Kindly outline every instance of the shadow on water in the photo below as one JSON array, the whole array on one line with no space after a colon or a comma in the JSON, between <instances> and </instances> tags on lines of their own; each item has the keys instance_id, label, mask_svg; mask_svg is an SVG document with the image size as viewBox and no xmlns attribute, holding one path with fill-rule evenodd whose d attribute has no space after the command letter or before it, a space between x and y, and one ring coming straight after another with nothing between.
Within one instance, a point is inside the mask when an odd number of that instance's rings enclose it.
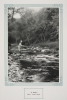
<instances>
[{"instance_id":1,"label":"shadow on water","mask_svg":"<svg viewBox=\"0 0 67 100\"><path fill-rule=\"evenodd\" d=\"M26 81L29 82L59 82L59 77L58 79L59 75L59 70L57 66L51 66L53 64L50 64L50 66L46 66L48 65L44 66L40 66L42 65L38 66L38 62L32 62L34 63L30 62L32 63L28 62L22 63L22 61L20 62L21 64L20 70L21 68L23 71L23 67L25 70L24 70ZM39 62L39 64L40 64L40 63ZM28 66L29 66L29 67L28 68Z\"/></svg>"},{"instance_id":2,"label":"shadow on water","mask_svg":"<svg viewBox=\"0 0 67 100\"><path fill-rule=\"evenodd\" d=\"M32 51L28 49L27 51L27 49L23 49L19 54L18 51L19 50L11 51L10 52L8 58L9 58L8 61L9 69L8 73L9 71L8 75L9 73L9 79L14 82L59 82L59 61L58 57L55 57L52 53L52 51L49 52L49 54L47 53L49 50L49 48L47 52L46 49L44 53L40 51L38 52L39 51L34 52L34 50L32 53ZM18 71L17 69L18 67ZM13 69L10 69L11 68ZM12 75L14 76L11 76ZM15 78L12 78L13 77Z\"/></svg>"}]
</instances>

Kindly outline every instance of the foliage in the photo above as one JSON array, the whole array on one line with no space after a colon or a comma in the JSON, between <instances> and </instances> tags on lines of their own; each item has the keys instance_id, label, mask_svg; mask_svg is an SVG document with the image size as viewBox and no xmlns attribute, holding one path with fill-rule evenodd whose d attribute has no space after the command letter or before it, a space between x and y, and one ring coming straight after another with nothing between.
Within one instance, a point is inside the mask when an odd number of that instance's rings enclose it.
<instances>
[{"instance_id":1,"label":"foliage","mask_svg":"<svg viewBox=\"0 0 67 100\"><path fill-rule=\"evenodd\" d=\"M34 12L31 10L24 8L9 8L8 11L8 39L9 43L11 40L11 43L14 42L18 43L20 40L21 38L23 41L23 43L28 45L33 44L44 42L51 41L58 41L59 39L59 9L57 8L43 8L38 12ZM21 16L21 18L20 19L16 19L13 17L15 13L19 13Z\"/></svg>"}]
</instances>

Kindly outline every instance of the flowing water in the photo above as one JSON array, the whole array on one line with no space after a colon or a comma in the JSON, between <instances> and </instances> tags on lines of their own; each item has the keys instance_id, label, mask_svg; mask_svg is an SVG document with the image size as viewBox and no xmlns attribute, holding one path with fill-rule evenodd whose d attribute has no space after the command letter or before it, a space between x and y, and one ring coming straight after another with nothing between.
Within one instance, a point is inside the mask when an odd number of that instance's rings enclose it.
<instances>
[{"instance_id":1,"label":"flowing water","mask_svg":"<svg viewBox=\"0 0 67 100\"><path fill-rule=\"evenodd\" d=\"M58 51L44 47L43 48L39 47L29 46L31 47L26 47L24 46L22 47L20 52L19 53L18 48L17 46L15 47L10 50L9 49L8 58L8 76L9 82L58 82L59 80L59 57L58 52L60 51Z\"/></svg>"}]
</instances>

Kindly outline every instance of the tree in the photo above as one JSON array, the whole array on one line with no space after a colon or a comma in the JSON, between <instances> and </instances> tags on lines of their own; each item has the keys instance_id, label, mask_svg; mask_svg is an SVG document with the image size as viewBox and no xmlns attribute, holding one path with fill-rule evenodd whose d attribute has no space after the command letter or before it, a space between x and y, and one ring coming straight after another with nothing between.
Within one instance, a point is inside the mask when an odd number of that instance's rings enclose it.
<instances>
[{"instance_id":1,"label":"tree","mask_svg":"<svg viewBox=\"0 0 67 100\"><path fill-rule=\"evenodd\" d=\"M26 8L9 8L9 11L11 11L11 13L8 13L9 18L8 19L8 33L11 37L12 34L12 38L14 36L16 43L21 39L22 39L25 44L29 44L30 45L32 43L37 43L50 41L54 41L59 40L59 9L57 8L43 8L38 12L36 13L31 10L30 10ZM17 19L13 18L13 17L15 13L19 13L21 14L21 18L19 19Z\"/></svg>"}]
</instances>

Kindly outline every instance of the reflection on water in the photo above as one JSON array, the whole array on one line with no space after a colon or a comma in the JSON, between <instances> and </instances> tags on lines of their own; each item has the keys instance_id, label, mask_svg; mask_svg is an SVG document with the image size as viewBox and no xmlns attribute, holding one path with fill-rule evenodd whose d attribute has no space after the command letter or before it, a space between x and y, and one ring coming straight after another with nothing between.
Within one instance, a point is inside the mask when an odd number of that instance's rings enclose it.
<instances>
[{"instance_id":1,"label":"reflection on water","mask_svg":"<svg viewBox=\"0 0 67 100\"><path fill-rule=\"evenodd\" d=\"M53 53L52 50L47 49L49 48L42 48L38 47L37 49L37 47L32 49L32 47L26 47L28 48L23 49L25 48L22 48L21 52L18 52L18 50L16 48L11 50L10 52L9 50L8 59L8 73L9 81L12 82L58 82L59 80L59 56L60 55L56 56L58 52L56 50L56 54ZM47 53L48 52L50 53Z\"/></svg>"}]
</instances>

